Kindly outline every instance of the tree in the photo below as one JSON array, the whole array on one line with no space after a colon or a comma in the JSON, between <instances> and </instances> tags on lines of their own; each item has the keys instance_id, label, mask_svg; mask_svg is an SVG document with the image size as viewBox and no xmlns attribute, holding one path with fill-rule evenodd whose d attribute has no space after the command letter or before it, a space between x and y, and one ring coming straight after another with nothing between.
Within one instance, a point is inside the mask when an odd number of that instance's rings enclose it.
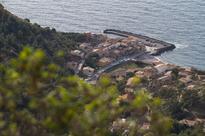
<instances>
[{"instance_id":1,"label":"tree","mask_svg":"<svg viewBox=\"0 0 205 136\"><path fill-rule=\"evenodd\" d=\"M57 32L53 29L47 28L43 28L39 25L37 24L33 24L27 19L22 19L15 16L9 12L1 5L0 6L0 54L4 54L5 58L12 58L13 56L13 52L11 51L15 50L18 53L23 49L24 45L28 45L34 48L39 48L43 49L46 54L49 55L51 60L57 50L64 50L67 54L71 49L75 49L78 47L79 43L85 42L86 40L86 36L85 34L75 33L69 33ZM4 58L1 62L5 60L8 60Z\"/></svg>"},{"instance_id":2,"label":"tree","mask_svg":"<svg viewBox=\"0 0 205 136\"><path fill-rule=\"evenodd\" d=\"M89 67L96 68L97 66L97 64L96 64L100 58L99 54L97 53L91 53L86 57L85 61L86 65L91 66Z\"/></svg>"},{"instance_id":3,"label":"tree","mask_svg":"<svg viewBox=\"0 0 205 136\"><path fill-rule=\"evenodd\" d=\"M96 87L85 82L76 77L67 77L59 74L60 68L54 64L46 64L46 58L42 50L37 50L35 51L29 48L25 48L20 54L18 58L11 60L10 65L0 65L0 135L5 136L54 136L65 135L82 136L80 135L89 136L93 135L96 136L119 135L129 134L129 136L142 135L158 136L161 135L165 136L169 134L169 131L172 125L171 119L162 115L158 109L162 101L158 98L154 98L147 92L143 90L134 95L133 99L125 102L119 97L119 93L115 86L106 78L102 78ZM136 115L123 118L124 112L137 113ZM142 119L149 125L149 129L142 129L143 124ZM124 121L120 123L123 119Z\"/></svg>"}]
</instances>

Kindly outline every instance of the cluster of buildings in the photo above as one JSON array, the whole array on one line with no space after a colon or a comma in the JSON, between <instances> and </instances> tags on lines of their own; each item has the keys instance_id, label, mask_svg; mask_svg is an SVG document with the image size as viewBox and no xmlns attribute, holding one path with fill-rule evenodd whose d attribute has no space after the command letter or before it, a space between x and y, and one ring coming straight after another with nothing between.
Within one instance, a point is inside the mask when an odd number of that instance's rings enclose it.
<instances>
[{"instance_id":1,"label":"cluster of buildings","mask_svg":"<svg viewBox=\"0 0 205 136\"><path fill-rule=\"evenodd\" d=\"M83 78L87 79L94 76L99 73L99 71L106 67L111 66L117 61L123 59L123 57L127 57L144 52L149 52L151 53L141 56L139 62L141 66L131 67L127 67L123 69L120 64L115 70L109 72L110 77L119 83L123 84L125 86L123 95L118 98L124 101L128 101L133 98L133 91L137 88L133 83L137 83L140 79L148 81L146 87L149 90L154 90L158 89L162 87L173 86L173 84L184 84L185 89L192 89L199 84L205 84L205 73L196 72L194 69L190 68L181 67L171 64L165 63L150 54L151 54L158 49L156 47L164 48L160 44L148 41L136 38L131 36L127 38L114 38L116 39L109 38L104 35L97 35L89 34L90 38L89 42L80 44L78 49L72 50L68 60L67 67L72 69ZM86 63L86 60L90 54L95 54L95 56L98 56L96 62L95 67L91 66ZM141 125L146 128L150 126L146 124ZM144 87L141 83L138 88ZM126 63L121 65L127 65L127 61ZM138 63L137 61L133 63Z\"/></svg>"},{"instance_id":2,"label":"cluster of buildings","mask_svg":"<svg viewBox=\"0 0 205 136\"><path fill-rule=\"evenodd\" d=\"M72 69L78 74L80 73L87 77L93 76L96 72L105 67L110 65L114 62L123 58L124 57L132 56L134 54L138 54L144 52L146 52L150 50L155 50L156 45L152 45L154 42L150 45L150 41L143 40L136 37L130 36L126 38L108 38L107 36L103 35L88 34L89 42L80 44L77 50L71 50L67 66ZM127 71L132 73L136 76L142 78L147 77L145 78L150 78L154 79L155 85L162 85L170 83L173 81L173 70L177 70L177 74L179 81L185 84L190 88L194 86L195 81L205 81L205 75L195 74L197 73L192 71L194 70L190 68L184 68L176 66L171 64L163 63L162 61L151 55L144 55L141 59L140 57L142 63L148 64L148 66L141 69L137 68L133 70L134 69L127 69ZM97 54L98 58L95 63L96 67L94 67L87 65L85 59L91 54ZM116 74L116 78L121 79L126 76L126 72L121 71ZM147 47L151 48L153 49L149 49Z\"/></svg>"},{"instance_id":3,"label":"cluster of buildings","mask_svg":"<svg viewBox=\"0 0 205 136\"><path fill-rule=\"evenodd\" d=\"M116 81L121 81L125 80L125 85L124 94L123 94L118 98L122 101L128 102L133 100L135 90L137 90L145 87L147 89L153 91L158 91L162 88L167 88L171 87L175 87L180 84L184 86L183 90L191 91L192 90L196 87L200 85L205 85L205 72L199 72L192 68L185 67L181 67L161 62L162 61L153 61L153 64L148 65L144 67L129 68L127 69L117 70L110 73L112 78L114 77ZM196 114L199 114L198 118L186 118L180 121L179 123L181 124L185 124L191 127L199 124L203 124L205 121L203 112L200 111ZM137 84L139 85L135 85L137 78L144 79L149 82ZM142 128L148 129L150 125L145 122L142 123ZM130 73L131 72L133 76L128 78L126 73ZM199 118L201 116L203 118Z\"/></svg>"},{"instance_id":4,"label":"cluster of buildings","mask_svg":"<svg viewBox=\"0 0 205 136\"><path fill-rule=\"evenodd\" d=\"M133 67L124 69L120 67L116 70L110 72L111 77L116 81L121 81L126 80L125 82L126 86L125 90L133 90L135 89L132 84L136 77L150 81L147 90L152 90L156 88L160 88L164 86L171 86L178 83L184 84L187 90L188 89L192 89L199 84L205 84L205 73L196 72L196 70L192 68L185 67L181 67L171 64L165 63L161 61L158 59L153 59L156 57L153 57L150 61L146 60L141 60L147 63L144 65L146 66L133 68ZM129 75L133 75L130 77L129 79Z\"/></svg>"},{"instance_id":5,"label":"cluster of buildings","mask_svg":"<svg viewBox=\"0 0 205 136\"><path fill-rule=\"evenodd\" d=\"M138 43L137 38L133 37L127 37L129 38L119 39L110 39L106 41L107 42L101 44L97 47L93 49L93 52L95 52L99 54L102 58L106 58L110 60L116 60L123 57L135 54L141 52L145 51L145 46L140 46Z\"/></svg>"},{"instance_id":6,"label":"cluster of buildings","mask_svg":"<svg viewBox=\"0 0 205 136\"><path fill-rule=\"evenodd\" d=\"M102 68L126 56L130 56L144 51L146 50L145 46L139 46L139 42L138 42L137 38L133 37L123 38L117 38L115 39L109 38L104 35L95 35L97 36L93 36L89 42L90 43L83 43L79 45L79 48L70 52L71 55L69 60L67 66L72 69L77 73L81 72L86 76L91 76L96 72L96 68L89 66L86 65L85 62L86 57L93 53L98 54L99 58L96 63L97 68Z\"/></svg>"}]
</instances>

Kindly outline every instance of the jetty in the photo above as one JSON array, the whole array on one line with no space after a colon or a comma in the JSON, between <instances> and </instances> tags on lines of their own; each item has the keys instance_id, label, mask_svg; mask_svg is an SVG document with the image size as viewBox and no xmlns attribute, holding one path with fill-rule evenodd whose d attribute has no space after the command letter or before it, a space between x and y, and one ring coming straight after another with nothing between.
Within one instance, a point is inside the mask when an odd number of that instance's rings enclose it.
<instances>
[{"instance_id":1,"label":"jetty","mask_svg":"<svg viewBox=\"0 0 205 136\"><path fill-rule=\"evenodd\" d=\"M149 51L150 49L150 54L153 55L160 55L165 52L170 51L176 48L177 47L173 44L160 40L154 39L155 38L150 38L150 37L138 34L136 34L129 32L119 30L111 29L107 29L103 31L106 34L110 34L119 36L124 37L128 37L133 36L131 37L136 37L141 45L145 45L148 49Z\"/></svg>"}]
</instances>

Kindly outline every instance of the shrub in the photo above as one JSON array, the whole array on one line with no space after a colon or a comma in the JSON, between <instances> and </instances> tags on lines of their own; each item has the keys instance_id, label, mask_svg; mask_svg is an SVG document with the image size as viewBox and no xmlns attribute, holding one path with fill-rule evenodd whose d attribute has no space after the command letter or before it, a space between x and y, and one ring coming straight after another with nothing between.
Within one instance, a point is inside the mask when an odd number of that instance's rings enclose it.
<instances>
[{"instance_id":1,"label":"shrub","mask_svg":"<svg viewBox=\"0 0 205 136\"><path fill-rule=\"evenodd\" d=\"M129 101L126 105L121 105L122 101L119 98L118 90L111 84L109 79L105 78L100 79L99 83L95 86L86 83L75 76L69 77L64 76L57 73L61 70L57 65L45 63L46 57L42 50L38 50L34 51L29 48L25 48L20 54L18 58L10 61L9 65L1 65L0 68L0 133L1 136L54 136L65 135L82 136L80 135L89 136L93 135L95 136L122 135L126 133L130 136L139 135L168 135L172 122L170 118L164 116L160 113L159 108L161 102L159 98L154 98L148 93L144 91L138 91L134 99ZM122 119L122 117L125 111L131 113L137 111L142 113ZM141 118L144 118L145 122L150 125L149 129L142 129L142 125ZM124 124L117 122L120 120L125 120Z\"/></svg>"}]
</instances>

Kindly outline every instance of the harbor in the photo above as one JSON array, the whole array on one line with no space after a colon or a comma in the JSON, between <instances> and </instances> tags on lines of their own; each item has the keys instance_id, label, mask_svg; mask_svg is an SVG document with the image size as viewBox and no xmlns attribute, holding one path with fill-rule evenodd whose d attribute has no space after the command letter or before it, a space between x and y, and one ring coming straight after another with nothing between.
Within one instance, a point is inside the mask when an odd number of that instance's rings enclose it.
<instances>
[{"instance_id":1,"label":"harbor","mask_svg":"<svg viewBox=\"0 0 205 136\"><path fill-rule=\"evenodd\" d=\"M170 51L176 48L177 47L173 44L160 40L154 39L155 38L150 38L150 37L138 34L136 34L129 32L123 31L112 29L108 29L104 30L105 35L106 34L110 34L119 36L124 37L129 37L131 36L137 38L139 45L143 45L147 46L147 50L149 50L152 55L159 55L165 52Z\"/></svg>"}]
</instances>

